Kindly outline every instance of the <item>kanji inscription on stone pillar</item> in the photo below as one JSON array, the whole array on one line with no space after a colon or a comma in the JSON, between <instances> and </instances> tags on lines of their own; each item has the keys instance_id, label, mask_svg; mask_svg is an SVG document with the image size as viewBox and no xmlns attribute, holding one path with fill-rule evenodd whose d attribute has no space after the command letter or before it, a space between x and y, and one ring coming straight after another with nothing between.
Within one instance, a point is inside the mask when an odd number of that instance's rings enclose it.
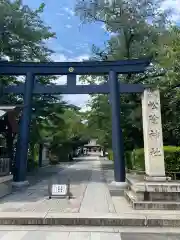
<instances>
[{"instance_id":1,"label":"kanji inscription on stone pillar","mask_svg":"<svg viewBox=\"0 0 180 240\"><path fill-rule=\"evenodd\" d=\"M154 180L156 181L161 180L165 180L165 166L164 161L163 140L162 129L161 114L160 97L159 90L156 90L146 89L143 94L142 97L142 107L143 129L144 145L145 163L145 167L146 177L145 175L146 180Z\"/></svg>"}]
</instances>

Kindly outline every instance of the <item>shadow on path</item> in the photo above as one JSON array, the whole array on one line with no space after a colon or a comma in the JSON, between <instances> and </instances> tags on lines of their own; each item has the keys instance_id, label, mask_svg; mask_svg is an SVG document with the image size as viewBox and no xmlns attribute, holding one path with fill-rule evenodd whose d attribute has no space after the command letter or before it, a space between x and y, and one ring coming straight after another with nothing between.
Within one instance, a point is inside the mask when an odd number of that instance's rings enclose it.
<instances>
[{"instance_id":1,"label":"shadow on path","mask_svg":"<svg viewBox=\"0 0 180 240\"><path fill-rule=\"evenodd\" d=\"M49 166L39 169L36 171L29 173L27 178L30 184L30 186L20 190L16 190L10 195L0 199L0 205L11 203L10 211L12 207L18 209L18 206L12 206L13 203L19 205L20 208L22 204L35 203L41 201L48 198L48 187L49 183L64 183L69 179L72 190L76 195L81 196L89 182L100 183L105 182L103 174L101 168L98 166L94 166L92 162L96 160L89 158L88 159L75 161L68 163L61 164L54 166ZM96 175L102 177L94 179L91 178L92 172ZM51 201L59 201L57 199L53 200Z\"/></svg>"}]
</instances>

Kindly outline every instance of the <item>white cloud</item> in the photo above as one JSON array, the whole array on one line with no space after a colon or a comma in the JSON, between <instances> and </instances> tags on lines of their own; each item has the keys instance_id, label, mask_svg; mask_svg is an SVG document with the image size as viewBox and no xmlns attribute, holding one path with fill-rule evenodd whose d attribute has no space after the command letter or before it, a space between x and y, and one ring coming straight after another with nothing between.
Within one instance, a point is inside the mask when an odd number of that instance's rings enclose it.
<instances>
[{"instance_id":1,"label":"white cloud","mask_svg":"<svg viewBox=\"0 0 180 240\"><path fill-rule=\"evenodd\" d=\"M69 49L65 48L64 47L60 45L56 45L55 49L56 55L58 53L62 54L62 53L66 54L65 53L73 54L73 51Z\"/></svg>"},{"instance_id":2,"label":"white cloud","mask_svg":"<svg viewBox=\"0 0 180 240\"><path fill-rule=\"evenodd\" d=\"M72 28L72 25L67 24L67 25L64 26L69 29Z\"/></svg>"},{"instance_id":3,"label":"white cloud","mask_svg":"<svg viewBox=\"0 0 180 240\"><path fill-rule=\"evenodd\" d=\"M102 24L101 28L106 31L106 25L104 24Z\"/></svg>"},{"instance_id":4,"label":"white cloud","mask_svg":"<svg viewBox=\"0 0 180 240\"><path fill-rule=\"evenodd\" d=\"M62 13L56 13L57 16L64 16L66 14Z\"/></svg>"},{"instance_id":5,"label":"white cloud","mask_svg":"<svg viewBox=\"0 0 180 240\"><path fill-rule=\"evenodd\" d=\"M52 60L56 62L78 62L89 59L89 55L87 55L85 54L74 58L70 58L66 56L63 54L58 54L54 53L56 54L52 54Z\"/></svg>"},{"instance_id":6,"label":"white cloud","mask_svg":"<svg viewBox=\"0 0 180 240\"><path fill-rule=\"evenodd\" d=\"M69 15L74 16L75 12L71 9L67 7L66 6L63 10L69 14Z\"/></svg>"},{"instance_id":7,"label":"white cloud","mask_svg":"<svg viewBox=\"0 0 180 240\"><path fill-rule=\"evenodd\" d=\"M111 36L116 36L118 34L113 32L107 31L106 25L104 24L102 24L101 28L108 34Z\"/></svg>"},{"instance_id":8,"label":"white cloud","mask_svg":"<svg viewBox=\"0 0 180 240\"><path fill-rule=\"evenodd\" d=\"M114 36L118 36L118 33L110 32L109 31L109 35L113 37Z\"/></svg>"},{"instance_id":9,"label":"white cloud","mask_svg":"<svg viewBox=\"0 0 180 240\"><path fill-rule=\"evenodd\" d=\"M75 105L81 108L83 112L86 111L87 107L86 106L87 103L90 98L90 96L85 94L84 95L80 94L81 95L75 94L77 95L67 95L63 98L70 103Z\"/></svg>"},{"instance_id":10,"label":"white cloud","mask_svg":"<svg viewBox=\"0 0 180 240\"><path fill-rule=\"evenodd\" d=\"M87 102L90 98L90 96L86 94L82 95L83 94L76 94L72 95L64 95L64 99L70 103L78 106L84 109L86 109L86 106ZM89 59L89 57L88 55L84 55L73 58L69 58L66 56L62 54L53 54L52 56L52 60L56 62L80 62L80 61ZM67 76L61 76L56 80L53 82L56 84L63 85L67 83ZM77 84L81 84L79 80L79 76L77 76Z\"/></svg>"},{"instance_id":11,"label":"white cloud","mask_svg":"<svg viewBox=\"0 0 180 240\"><path fill-rule=\"evenodd\" d=\"M67 61L67 57L63 54L57 54L56 53L52 54L52 57L51 57L53 61L58 62L63 62Z\"/></svg>"},{"instance_id":12,"label":"white cloud","mask_svg":"<svg viewBox=\"0 0 180 240\"><path fill-rule=\"evenodd\" d=\"M171 19L171 20L175 22L180 21L180 0L168 0L164 1L164 2L162 6L162 9L167 9L165 10L172 9L173 13Z\"/></svg>"}]
</instances>

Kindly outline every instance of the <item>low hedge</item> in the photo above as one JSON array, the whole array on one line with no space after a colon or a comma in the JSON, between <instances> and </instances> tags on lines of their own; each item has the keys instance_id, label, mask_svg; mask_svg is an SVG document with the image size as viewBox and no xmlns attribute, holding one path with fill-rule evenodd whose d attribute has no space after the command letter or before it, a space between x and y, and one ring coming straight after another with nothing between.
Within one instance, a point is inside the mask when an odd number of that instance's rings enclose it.
<instances>
[{"instance_id":1,"label":"low hedge","mask_svg":"<svg viewBox=\"0 0 180 240\"><path fill-rule=\"evenodd\" d=\"M112 161L113 159L113 151L109 149L108 152L108 159Z\"/></svg>"},{"instance_id":2,"label":"low hedge","mask_svg":"<svg viewBox=\"0 0 180 240\"><path fill-rule=\"evenodd\" d=\"M165 167L166 172L180 172L180 147L172 146L164 146ZM145 170L145 166L144 149L142 148L140 149L136 149L131 152L132 151L125 152L125 156L126 164L127 169L132 170L143 171ZM109 160L113 160L113 154L112 150L108 150L108 156Z\"/></svg>"},{"instance_id":3,"label":"low hedge","mask_svg":"<svg viewBox=\"0 0 180 240\"><path fill-rule=\"evenodd\" d=\"M125 153L126 166L128 169L132 169L131 153L132 152L128 151L126 152ZM108 150L108 159L112 161L113 161L113 151L112 150Z\"/></svg>"},{"instance_id":4,"label":"low hedge","mask_svg":"<svg viewBox=\"0 0 180 240\"><path fill-rule=\"evenodd\" d=\"M165 168L166 172L176 172L180 171L180 147L172 146L164 146L164 152L165 164ZM144 171L145 169L144 151L143 147L142 149L136 149L131 152L131 157L132 169L139 171Z\"/></svg>"},{"instance_id":5,"label":"low hedge","mask_svg":"<svg viewBox=\"0 0 180 240\"><path fill-rule=\"evenodd\" d=\"M31 158L29 158L27 162L27 172L30 172L37 168L38 168L38 161L34 160Z\"/></svg>"}]
</instances>

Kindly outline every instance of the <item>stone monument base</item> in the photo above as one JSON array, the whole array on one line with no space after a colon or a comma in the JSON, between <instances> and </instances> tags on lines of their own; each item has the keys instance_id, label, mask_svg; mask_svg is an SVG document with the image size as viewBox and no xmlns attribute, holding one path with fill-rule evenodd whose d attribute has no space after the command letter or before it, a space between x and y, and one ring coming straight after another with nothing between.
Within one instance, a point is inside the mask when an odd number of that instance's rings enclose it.
<instances>
[{"instance_id":1,"label":"stone monument base","mask_svg":"<svg viewBox=\"0 0 180 240\"><path fill-rule=\"evenodd\" d=\"M0 177L0 198L5 196L6 195L11 194L12 192L12 184L13 176L11 175L7 175L9 176L4 176Z\"/></svg>"},{"instance_id":2,"label":"stone monument base","mask_svg":"<svg viewBox=\"0 0 180 240\"><path fill-rule=\"evenodd\" d=\"M180 181L170 181L168 180L163 182L147 181L144 180L144 176L132 175L128 175L127 178L128 185L128 189L129 190L125 191L125 196L134 209L141 210L180 210Z\"/></svg>"},{"instance_id":3,"label":"stone monument base","mask_svg":"<svg viewBox=\"0 0 180 240\"><path fill-rule=\"evenodd\" d=\"M161 182L170 181L171 179L171 178L164 176L151 176L145 175L144 178L145 181L150 182Z\"/></svg>"}]
</instances>

